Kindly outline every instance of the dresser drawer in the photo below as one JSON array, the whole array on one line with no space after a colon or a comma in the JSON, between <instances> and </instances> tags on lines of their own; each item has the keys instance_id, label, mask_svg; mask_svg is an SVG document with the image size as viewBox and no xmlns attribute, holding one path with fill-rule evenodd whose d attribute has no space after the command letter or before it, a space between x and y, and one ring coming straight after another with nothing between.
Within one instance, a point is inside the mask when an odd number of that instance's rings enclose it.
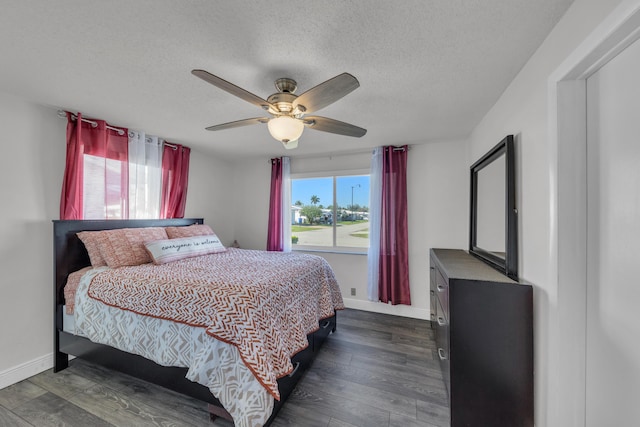
<instances>
[{"instance_id":1,"label":"dresser drawer","mask_svg":"<svg viewBox=\"0 0 640 427\"><path fill-rule=\"evenodd\" d=\"M449 335L450 329L448 320L445 316L442 306L438 301L437 305L436 318L436 339L437 355L439 359L444 381L448 391L450 394L450 360Z\"/></svg>"},{"instance_id":2,"label":"dresser drawer","mask_svg":"<svg viewBox=\"0 0 640 427\"><path fill-rule=\"evenodd\" d=\"M430 296L429 294L430 302L430 320L431 328L435 330L436 322L437 300L436 289L437 291L436 282L436 275L435 271L434 262L431 258L430 277Z\"/></svg>"},{"instance_id":3,"label":"dresser drawer","mask_svg":"<svg viewBox=\"0 0 640 427\"><path fill-rule=\"evenodd\" d=\"M435 270L436 286L435 293L439 302L442 306L441 309L447 319L449 319L449 287L448 282L443 276L437 267Z\"/></svg>"},{"instance_id":4,"label":"dresser drawer","mask_svg":"<svg viewBox=\"0 0 640 427\"><path fill-rule=\"evenodd\" d=\"M435 291L431 289L430 294L431 292L430 299L431 303L430 304L430 320L431 328L434 329L436 324L437 301L437 297L435 295Z\"/></svg>"}]
</instances>

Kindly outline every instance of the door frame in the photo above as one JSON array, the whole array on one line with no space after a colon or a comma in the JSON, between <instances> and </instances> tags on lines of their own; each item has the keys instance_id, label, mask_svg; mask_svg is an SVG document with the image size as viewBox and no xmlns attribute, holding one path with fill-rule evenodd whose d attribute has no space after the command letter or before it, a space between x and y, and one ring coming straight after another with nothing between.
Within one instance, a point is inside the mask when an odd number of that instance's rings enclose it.
<instances>
[{"instance_id":1,"label":"door frame","mask_svg":"<svg viewBox=\"0 0 640 427\"><path fill-rule=\"evenodd\" d=\"M552 283L550 289L555 289L556 293L550 301L556 310L550 310L550 324L557 328L549 333L549 347L554 353L549 355L548 384L548 426L584 426L586 422L586 389L587 241L587 182L586 79L640 37L640 0L626 0L621 3L560 66L548 79L550 210L550 223L549 272Z\"/></svg>"}]
</instances>

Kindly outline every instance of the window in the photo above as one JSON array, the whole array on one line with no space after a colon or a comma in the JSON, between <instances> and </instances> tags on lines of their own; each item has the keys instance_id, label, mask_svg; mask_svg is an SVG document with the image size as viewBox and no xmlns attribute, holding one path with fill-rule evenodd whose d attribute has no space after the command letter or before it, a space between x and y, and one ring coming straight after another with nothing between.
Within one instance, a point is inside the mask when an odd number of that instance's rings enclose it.
<instances>
[{"instance_id":1,"label":"window","mask_svg":"<svg viewBox=\"0 0 640 427\"><path fill-rule=\"evenodd\" d=\"M122 193L123 181L126 186L126 163L121 161L85 154L83 171L84 177L83 182L84 206L84 218L89 219L114 219L127 218L121 214L126 211L126 193Z\"/></svg>"},{"instance_id":2,"label":"window","mask_svg":"<svg viewBox=\"0 0 640 427\"><path fill-rule=\"evenodd\" d=\"M337 249L358 252L365 252L369 245L369 178L368 174L356 174L313 177L293 177L291 181L292 190L291 195L293 204L291 208L291 232L293 249Z\"/></svg>"},{"instance_id":3,"label":"window","mask_svg":"<svg viewBox=\"0 0 640 427\"><path fill-rule=\"evenodd\" d=\"M161 171L160 165L161 155L161 146L157 141L145 143L149 146L146 158L136 158L136 153L132 151L132 145L130 141L128 155L121 158L106 157L87 154L83 154L83 219L136 219L159 218L160 210Z\"/></svg>"}]
</instances>

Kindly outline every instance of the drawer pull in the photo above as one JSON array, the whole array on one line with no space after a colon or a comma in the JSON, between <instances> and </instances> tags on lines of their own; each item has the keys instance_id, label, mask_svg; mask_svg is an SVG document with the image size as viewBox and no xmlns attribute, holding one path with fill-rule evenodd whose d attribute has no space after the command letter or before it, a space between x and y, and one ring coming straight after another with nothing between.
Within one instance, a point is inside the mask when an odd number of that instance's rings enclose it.
<instances>
[{"instance_id":1,"label":"drawer pull","mask_svg":"<svg viewBox=\"0 0 640 427\"><path fill-rule=\"evenodd\" d=\"M447 360L446 354L444 349L440 348L438 348L438 355L441 361L442 360Z\"/></svg>"},{"instance_id":2,"label":"drawer pull","mask_svg":"<svg viewBox=\"0 0 640 427\"><path fill-rule=\"evenodd\" d=\"M326 329L331 323L329 320L325 320L325 321L321 326L322 329Z\"/></svg>"},{"instance_id":3,"label":"drawer pull","mask_svg":"<svg viewBox=\"0 0 640 427\"><path fill-rule=\"evenodd\" d=\"M431 316L431 319L435 319L436 315L435 317L435 314L432 313L430 316Z\"/></svg>"},{"instance_id":4,"label":"drawer pull","mask_svg":"<svg viewBox=\"0 0 640 427\"><path fill-rule=\"evenodd\" d=\"M430 290L430 294L432 295L436 295L435 294L434 290Z\"/></svg>"},{"instance_id":5,"label":"drawer pull","mask_svg":"<svg viewBox=\"0 0 640 427\"><path fill-rule=\"evenodd\" d=\"M437 319L437 322L439 326L445 326L447 323L445 319L443 317L439 316Z\"/></svg>"},{"instance_id":6,"label":"drawer pull","mask_svg":"<svg viewBox=\"0 0 640 427\"><path fill-rule=\"evenodd\" d=\"M446 289L446 287L442 285L437 285L437 290L440 292L444 292Z\"/></svg>"},{"instance_id":7,"label":"drawer pull","mask_svg":"<svg viewBox=\"0 0 640 427\"><path fill-rule=\"evenodd\" d=\"M296 362L294 366L294 368L292 372L288 374L288 377L293 377L296 373L300 366L300 362Z\"/></svg>"}]
</instances>

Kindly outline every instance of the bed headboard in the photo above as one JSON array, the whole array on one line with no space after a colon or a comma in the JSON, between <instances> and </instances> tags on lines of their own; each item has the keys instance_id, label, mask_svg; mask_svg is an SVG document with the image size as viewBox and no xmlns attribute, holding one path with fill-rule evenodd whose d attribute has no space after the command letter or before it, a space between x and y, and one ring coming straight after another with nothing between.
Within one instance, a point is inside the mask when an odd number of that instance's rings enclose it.
<instances>
[{"instance_id":1,"label":"bed headboard","mask_svg":"<svg viewBox=\"0 0 640 427\"><path fill-rule=\"evenodd\" d=\"M55 291L54 302L56 306L64 304L63 288L69 274L82 268L90 265L88 254L83 244L75 233L82 231L93 231L124 228L159 227L174 226L185 226L204 223L202 218L183 218L179 219L157 219L123 220L53 220L54 249L54 279Z\"/></svg>"}]
</instances>

